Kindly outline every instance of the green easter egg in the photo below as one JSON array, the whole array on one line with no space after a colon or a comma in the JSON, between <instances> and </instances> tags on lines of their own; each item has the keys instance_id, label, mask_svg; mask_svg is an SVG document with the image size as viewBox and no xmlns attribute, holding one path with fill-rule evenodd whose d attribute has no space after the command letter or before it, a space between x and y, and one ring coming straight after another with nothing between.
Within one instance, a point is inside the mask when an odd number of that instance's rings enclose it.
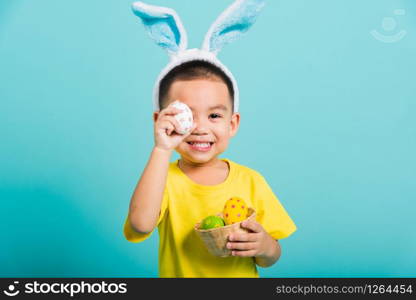
<instances>
[{"instance_id":1,"label":"green easter egg","mask_svg":"<svg viewBox=\"0 0 416 300\"><path fill-rule=\"evenodd\" d=\"M221 227L225 225L225 223L223 219L221 217L217 216L208 216L201 222L200 229L205 229L203 230L209 229Z\"/></svg>"}]
</instances>

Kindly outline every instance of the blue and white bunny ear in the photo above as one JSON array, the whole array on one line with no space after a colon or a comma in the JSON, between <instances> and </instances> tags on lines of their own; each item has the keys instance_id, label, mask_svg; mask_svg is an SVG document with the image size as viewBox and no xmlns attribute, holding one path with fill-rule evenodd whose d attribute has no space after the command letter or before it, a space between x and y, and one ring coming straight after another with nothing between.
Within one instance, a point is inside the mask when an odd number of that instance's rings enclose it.
<instances>
[{"instance_id":1,"label":"blue and white bunny ear","mask_svg":"<svg viewBox=\"0 0 416 300\"><path fill-rule=\"evenodd\" d=\"M132 9L135 15L140 17L150 37L161 47L167 50L169 55L174 55L179 52L185 50L187 47L187 34L177 13L172 9L164 7L149 5L139 1L132 4Z\"/></svg>"},{"instance_id":2,"label":"blue and white bunny ear","mask_svg":"<svg viewBox=\"0 0 416 300\"><path fill-rule=\"evenodd\" d=\"M202 49L216 54L227 44L234 41L244 34L254 23L261 10L265 4L265 0L237 0L223 12L211 26L206 35L203 44Z\"/></svg>"}]
</instances>

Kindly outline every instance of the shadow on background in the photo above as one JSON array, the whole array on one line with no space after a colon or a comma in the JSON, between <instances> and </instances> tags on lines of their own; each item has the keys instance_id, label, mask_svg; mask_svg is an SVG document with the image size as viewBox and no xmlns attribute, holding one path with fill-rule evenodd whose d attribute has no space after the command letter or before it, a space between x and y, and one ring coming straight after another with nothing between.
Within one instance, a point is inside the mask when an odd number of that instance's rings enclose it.
<instances>
[{"instance_id":1,"label":"shadow on background","mask_svg":"<svg viewBox=\"0 0 416 300\"><path fill-rule=\"evenodd\" d=\"M3 220L8 217L7 228L4 222L0 232L0 237L3 245L0 254L1 276L20 277L67 277L90 276L94 277L101 276L113 276L117 273L123 274L118 268L116 262L121 263L133 264L133 259L130 260L114 241L122 239L120 230L116 230L117 238L110 234L105 234L97 223L82 214L82 210L76 205L76 201L64 192L58 192L51 187L36 185L30 188L10 185L0 188L0 197L3 203L7 202L6 209L3 205L0 216Z\"/></svg>"}]
</instances>

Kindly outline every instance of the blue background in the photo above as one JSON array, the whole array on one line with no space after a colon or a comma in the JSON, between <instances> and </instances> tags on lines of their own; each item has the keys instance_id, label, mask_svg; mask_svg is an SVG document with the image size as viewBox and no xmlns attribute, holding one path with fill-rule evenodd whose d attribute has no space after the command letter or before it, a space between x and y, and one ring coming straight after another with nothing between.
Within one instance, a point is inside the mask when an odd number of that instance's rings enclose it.
<instances>
[{"instance_id":1,"label":"blue background","mask_svg":"<svg viewBox=\"0 0 416 300\"><path fill-rule=\"evenodd\" d=\"M284 0L269 1L258 21L244 38L225 47L218 56L233 72L240 86L242 122L239 132L223 156L262 172L298 227L297 233L281 241L283 253L279 263L260 271L261 277L408 277L416 275L416 188L416 98L416 1L369 0L365 1ZM167 62L167 55L148 38L139 20L131 13L130 1L0 0L0 277L157 277L157 233L141 244L128 243L121 233L132 192L146 163L153 145L152 105L151 96L154 80ZM148 0L152 4L173 7L179 14L188 33L190 47L199 47L209 26L232 1ZM408 34L397 43L383 43L369 33L374 29L385 35L392 35L403 29ZM394 17L398 26L388 33L381 24L384 17ZM394 9L405 9L405 15L394 15Z\"/></svg>"}]
</instances>

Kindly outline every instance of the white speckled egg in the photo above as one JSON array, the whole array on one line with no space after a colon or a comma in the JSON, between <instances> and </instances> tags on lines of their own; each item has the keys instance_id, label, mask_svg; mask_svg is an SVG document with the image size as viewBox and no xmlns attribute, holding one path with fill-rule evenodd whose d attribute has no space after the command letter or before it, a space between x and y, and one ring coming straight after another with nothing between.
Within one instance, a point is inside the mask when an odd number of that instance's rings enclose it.
<instances>
[{"instance_id":1,"label":"white speckled egg","mask_svg":"<svg viewBox=\"0 0 416 300\"><path fill-rule=\"evenodd\" d=\"M181 128L177 130L177 133L182 135L188 133L191 129L193 125L193 117L192 112L188 106L184 103L181 102L177 100L177 101L173 102L171 105L176 108L182 110L182 112L175 115L175 119L180 123Z\"/></svg>"}]
</instances>

